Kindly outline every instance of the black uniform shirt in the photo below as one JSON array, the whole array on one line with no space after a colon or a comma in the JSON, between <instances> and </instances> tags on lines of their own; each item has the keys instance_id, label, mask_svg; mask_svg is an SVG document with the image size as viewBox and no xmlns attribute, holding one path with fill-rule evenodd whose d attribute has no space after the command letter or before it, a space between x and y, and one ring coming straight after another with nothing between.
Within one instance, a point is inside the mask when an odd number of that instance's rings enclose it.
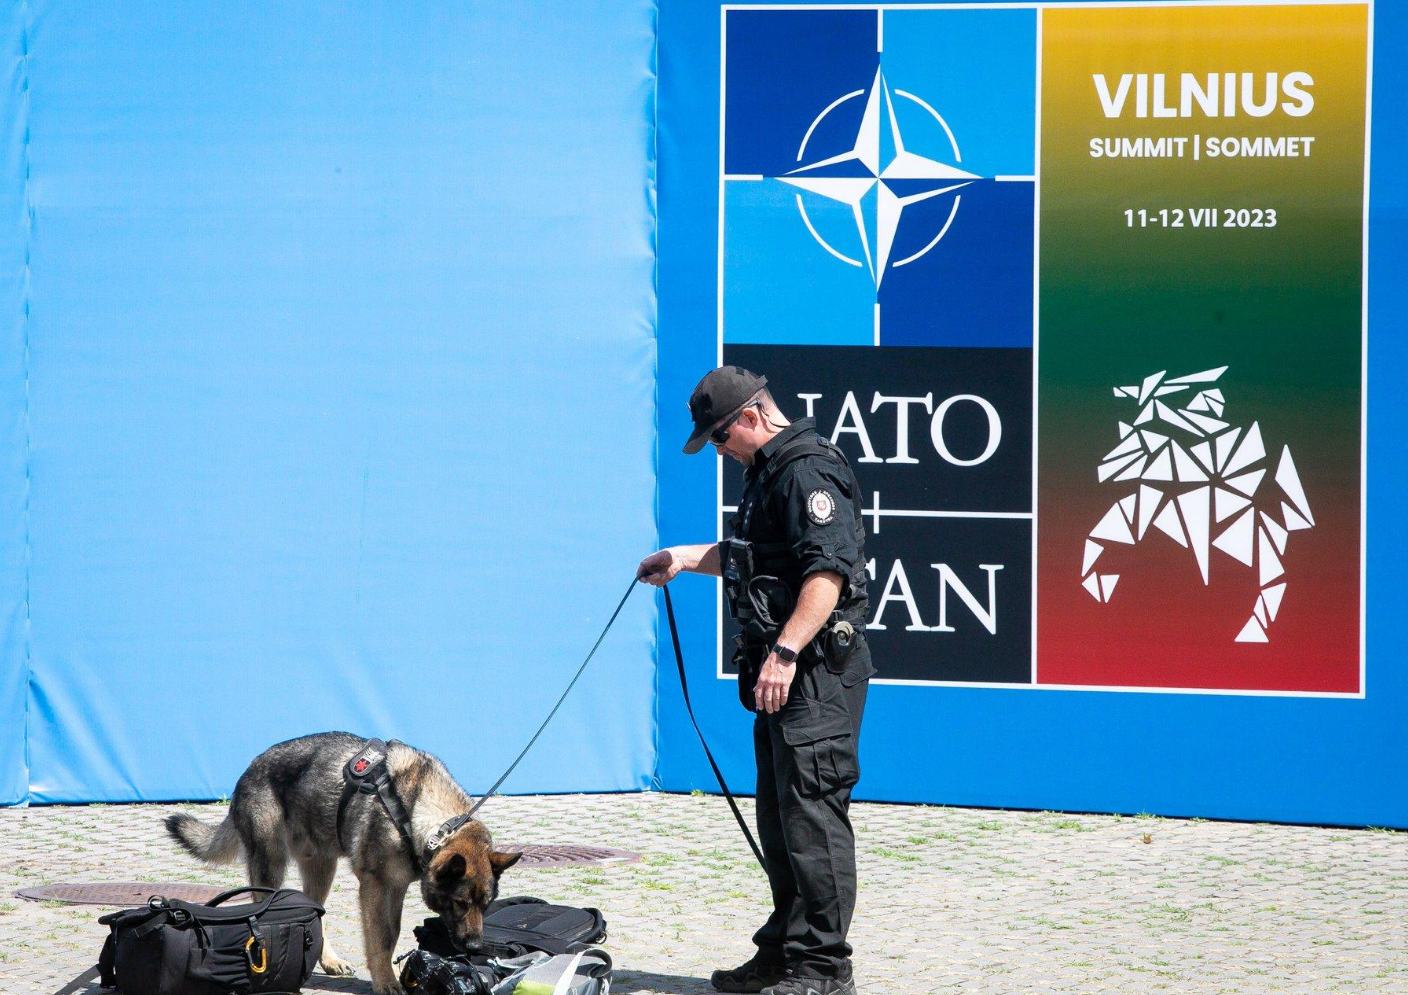
<instances>
[{"instance_id":1,"label":"black uniform shirt","mask_svg":"<svg viewBox=\"0 0 1408 995\"><path fill-rule=\"evenodd\" d=\"M867 602L863 545L864 529L856 514L860 501L859 486L843 456L838 460L821 455L804 455L788 463L773 479L765 494L758 485L772 458L792 439L805 433L815 433L814 419L801 419L791 424L761 447L744 475L745 489L735 526L736 536L760 544L783 544L781 555L767 557L767 570L760 565L759 573L776 573L796 595L807 575L827 570L840 574L844 583L838 608L864 610Z\"/></svg>"}]
</instances>

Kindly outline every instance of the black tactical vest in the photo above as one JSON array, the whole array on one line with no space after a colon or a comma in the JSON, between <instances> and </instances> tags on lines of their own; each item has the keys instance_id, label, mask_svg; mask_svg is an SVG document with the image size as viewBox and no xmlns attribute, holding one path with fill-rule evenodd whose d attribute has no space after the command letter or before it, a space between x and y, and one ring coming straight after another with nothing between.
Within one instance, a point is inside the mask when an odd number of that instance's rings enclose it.
<instances>
[{"instance_id":1,"label":"black tactical vest","mask_svg":"<svg viewBox=\"0 0 1408 995\"><path fill-rule=\"evenodd\" d=\"M857 556L832 620L843 619L862 629L869 610L864 550L863 507L859 485L849 464L837 446L810 429L793 436L771 455L765 467L748 481L737 512L731 521L734 537L750 544L752 577L776 577L790 596L790 602L779 611L778 626L785 621L802 586L801 567L793 555L783 524L772 520L769 503L773 490L795 464L806 458L824 460L831 471L847 484L853 508L854 534ZM734 616L741 621L740 608L747 615L750 606L738 604L726 583Z\"/></svg>"}]
</instances>

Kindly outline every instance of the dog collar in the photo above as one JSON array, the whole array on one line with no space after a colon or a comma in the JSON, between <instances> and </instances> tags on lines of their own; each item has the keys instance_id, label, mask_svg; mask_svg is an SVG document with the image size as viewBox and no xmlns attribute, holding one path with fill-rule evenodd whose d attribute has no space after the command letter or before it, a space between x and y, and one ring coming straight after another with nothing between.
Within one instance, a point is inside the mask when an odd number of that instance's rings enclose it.
<instances>
[{"instance_id":1,"label":"dog collar","mask_svg":"<svg viewBox=\"0 0 1408 995\"><path fill-rule=\"evenodd\" d=\"M429 856L442 847L449 837L474 818L472 812L453 817L440 825L427 839L425 847L426 852Z\"/></svg>"}]
</instances>

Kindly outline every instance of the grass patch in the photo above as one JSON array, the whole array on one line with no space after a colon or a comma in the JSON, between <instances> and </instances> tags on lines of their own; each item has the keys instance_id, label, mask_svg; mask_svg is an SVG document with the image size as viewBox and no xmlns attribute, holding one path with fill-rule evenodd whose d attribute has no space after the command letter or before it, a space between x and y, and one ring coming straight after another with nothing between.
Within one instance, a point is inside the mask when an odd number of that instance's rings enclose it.
<instances>
[{"instance_id":1,"label":"grass patch","mask_svg":"<svg viewBox=\"0 0 1408 995\"><path fill-rule=\"evenodd\" d=\"M1025 917L1025 921L1029 922L1035 925L1041 926L1052 929L1068 930L1072 928L1070 924L1063 923L1046 916L1037 916L1033 917Z\"/></svg>"},{"instance_id":2,"label":"grass patch","mask_svg":"<svg viewBox=\"0 0 1408 995\"><path fill-rule=\"evenodd\" d=\"M1159 915L1177 921L1189 921L1192 917L1191 909L1175 905L1165 903L1149 906L1149 913Z\"/></svg>"}]
</instances>

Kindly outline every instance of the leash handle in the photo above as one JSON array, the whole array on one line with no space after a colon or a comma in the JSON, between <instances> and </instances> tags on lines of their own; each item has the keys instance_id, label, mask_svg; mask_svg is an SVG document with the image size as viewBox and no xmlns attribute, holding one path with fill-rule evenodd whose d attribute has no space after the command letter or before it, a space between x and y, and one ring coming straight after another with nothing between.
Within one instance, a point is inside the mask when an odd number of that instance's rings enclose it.
<instances>
[{"instance_id":1,"label":"leash handle","mask_svg":"<svg viewBox=\"0 0 1408 995\"><path fill-rule=\"evenodd\" d=\"M600 634L564 691L532 737L509 767L488 790L474 804L467 814L461 818L463 822L469 821L484 803L495 794L530 750L560 708L583 673L624 607L640 578L634 577Z\"/></svg>"},{"instance_id":2,"label":"leash handle","mask_svg":"<svg viewBox=\"0 0 1408 995\"><path fill-rule=\"evenodd\" d=\"M696 717L690 697L678 630L670 592L668 586L662 588L671 637L683 698L688 715L717 781L760 867L766 872L766 864L762 853L727 784L723 774L710 749Z\"/></svg>"}]
</instances>

